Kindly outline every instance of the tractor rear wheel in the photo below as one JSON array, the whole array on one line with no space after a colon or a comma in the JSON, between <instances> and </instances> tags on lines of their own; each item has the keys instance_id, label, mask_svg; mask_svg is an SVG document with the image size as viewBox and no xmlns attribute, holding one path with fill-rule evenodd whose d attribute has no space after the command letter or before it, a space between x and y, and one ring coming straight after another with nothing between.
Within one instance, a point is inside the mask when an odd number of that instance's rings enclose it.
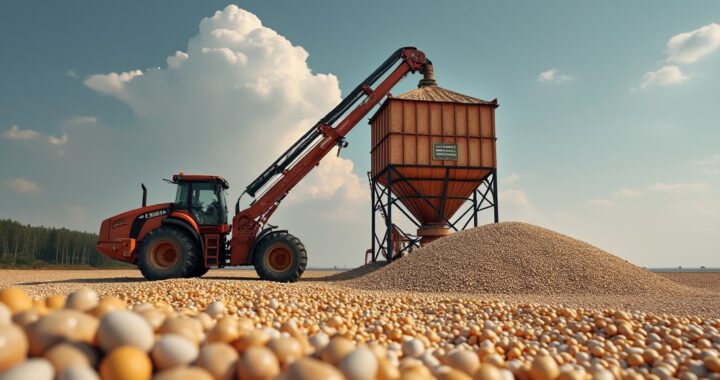
<instances>
[{"instance_id":1,"label":"tractor rear wheel","mask_svg":"<svg viewBox=\"0 0 720 380\"><path fill-rule=\"evenodd\" d=\"M307 263L307 254L304 246L298 238L286 232L277 232L262 238L256 247L253 257L253 261L256 272L261 279L279 282L294 282L298 280L305 270Z\"/></svg>"},{"instance_id":2,"label":"tractor rear wheel","mask_svg":"<svg viewBox=\"0 0 720 380\"><path fill-rule=\"evenodd\" d=\"M143 239L138 250L137 264L144 277L149 280L158 280L187 277L192 271L196 263L200 259L198 250L194 240L181 230L175 228L164 226L149 232Z\"/></svg>"}]
</instances>

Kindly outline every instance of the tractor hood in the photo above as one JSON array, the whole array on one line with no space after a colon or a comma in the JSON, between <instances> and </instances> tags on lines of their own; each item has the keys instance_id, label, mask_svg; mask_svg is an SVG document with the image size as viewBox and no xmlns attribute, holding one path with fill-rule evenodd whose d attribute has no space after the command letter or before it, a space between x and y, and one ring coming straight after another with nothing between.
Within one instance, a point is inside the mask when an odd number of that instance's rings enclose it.
<instances>
[{"instance_id":1,"label":"tractor hood","mask_svg":"<svg viewBox=\"0 0 720 380\"><path fill-rule=\"evenodd\" d=\"M161 224L163 219L167 217L172 210L172 203L161 203L131 210L121 213L104 220L101 224L98 241L96 247L102 254L121 261L134 262L134 253L136 240L140 240L146 231Z\"/></svg>"}]
</instances>

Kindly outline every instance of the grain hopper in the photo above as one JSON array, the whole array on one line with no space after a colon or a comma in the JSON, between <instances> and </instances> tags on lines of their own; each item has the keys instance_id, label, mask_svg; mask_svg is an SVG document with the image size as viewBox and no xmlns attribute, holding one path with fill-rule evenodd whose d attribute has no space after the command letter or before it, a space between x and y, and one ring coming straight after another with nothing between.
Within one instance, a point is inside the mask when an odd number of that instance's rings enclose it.
<instances>
[{"instance_id":1,"label":"grain hopper","mask_svg":"<svg viewBox=\"0 0 720 380\"><path fill-rule=\"evenodd\" d=\"M478 226L478 213L492 208L494 222L498 221L495 118L494 113L498 106L497 99L486 101L448 90L437 85L432 68L426 72L417 89L395 97L389 96L370 120L371 130L371 170L368 174L371 188L372 220L372 248L366 252L366 260L376 261L381 255L390 260L420 245L472 225ZM418 228L415 235L404 232L393 220L399 212Z\"/></svg>"}]
</instances>

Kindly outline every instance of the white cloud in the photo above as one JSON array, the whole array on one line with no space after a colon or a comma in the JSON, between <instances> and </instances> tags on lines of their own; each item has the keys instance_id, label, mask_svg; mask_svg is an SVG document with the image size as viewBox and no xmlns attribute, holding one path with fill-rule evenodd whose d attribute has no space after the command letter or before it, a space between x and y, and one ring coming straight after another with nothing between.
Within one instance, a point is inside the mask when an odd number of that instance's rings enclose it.
<instances>
[{"instance_id":1,"label":"white cloud","mask_svg":"<svg viewBox=\"0 0 720 380\"><path fill-rule=\"evenodd\" d=\"M83 82L86 86L104 95L114 96L127 101L128 94L127 96L125 85L134 78L135 78L144 74L141 70L132 70L128 72L117 73L113 72L108 74L98 74L92 75L85 79Z\"/></svg>"},{"instance_id":2,"label":"white cloud","mask_svg":"<svg viewBox=\"0 0 720 380\"><path fill-rule=\"evenodd\" d=\"M538 76L537 80L540 82L547 82L560 83L576 79L574 76L566 74L561 74L558 69L554 68L541 72Z\"/></svg>"},{"instance_id":3,"label":"white cloud","mask_svg":"<svg viewBox=\"0 0 720 380\"><path fill-rule=\"evenodd\" d=\"M369 196L369 185L359 177L353 173L353 162L347 159L343 159L331 154L323 160L317 168L306 178L307 184L302 186L296 191L291 194L291 200L300 200L308 198L317 199L329 199L337 193L342 194L345 200L358 201L365 201Z\"/></svg>"},{"instance_id":4,"label":"white cloud","mask_svg":"<svg viewBox=\"0 0 720 380\"><path fill-rule=\"evenodd\" d=\"M53 145L58 146L63 146L68 142L68 138L67 134L64 134L60 137L48 136L48 142Z\"/></svg>"},{"instance_id":5,"label":"white cloud","mask_svg":"<svg viewBox=\"0 0 720 380\"><path fill-rule=\"evenodd\" d=\"M512 173L509 175L499 179L500 187L498 195L501 212L504 216L506 210L515 218L523 219L536 217L537 211L531 203L525 191L521 189L518 185L521 179L520 175L516 173Z\"/></svg>"},{"instance_id":6,"label":"white cloud","mask_svg":"<svg viewBox=\"0 0 720 380\"><path fill-rule=\"evenodd\" d=\"M17 125L13 125L10 129L5 130L2 134L2 137L9 140L32 140L39 137L41 134L36 131L28 129L20 129Z\"/></svg>"},{"instance_id":7,"label":"white cloud","mask_svg":"<svg viewBox=\"0 0 720 380\"><path fill-rule=\"evenodd\" d=\"M536 206L526 191L520 188L501 188L498 194L499 208L499 216L502 221L507 221L511 220L522 221L539 225L547 225L548 217L549 213L545 212ZM486 223L491 221L491 218L488 218L493 213L483 214L478 215L482 219L484 216Z\"/></svg>"},{"instance_id":8,"label":"white cloud","mask_svg":"<svg viewBox=\"0 0 720 380\"><path fill-rule=\"evenodd\" d=\"M636 189L624 188L613 193L613 196L617 198L635 198L652 193L688 195L693 194L708 193L711 189L711 185L704 183L697 182L679 183L659 183Z\"/></svg>"},{"instance_id":9,"label":"white cloud","mask_svg":"<svg viewBox=\"0 0 720 380\"><path fill-rule=\"evenodd\" d=\"M24 194L35 194L40 192L41 188L35 183L31 181L27 180L23 178L10 178L4 181L5 185L13 191L17 193Z\"/></svg>"},{"instance_id":10,"label":"white cloud","mask_svg":"<svg viewBox=\"0 0 720 380\"><path fill-rule=\"evenodd\" d=\"M176 51L175 55L171 56L168 57L166 61L169 69L176 69L180 68L185 61L190 57L187 53L180 51Z\"/></svg>"},{"instance_id":11,"label":"white cloud","mask_svg":"<svg viewBox=\"0 0 720 380\"><path fill-rule=\"evenodd\" d=\"M246 55L241 52L237 52L225 47L219 48L211 48L203 47L201 51L204 54L216 54L230 64L234 64L245 65L248 59Z\"/></svg>"},{"instance_id":12,"label":"white cloud","mask_svg":"<svg viewBox=\"0 0 720 380\"><path fill-rule=\"evenodd\" d=\"M667 65L655 71L651 71L644 74L643 81L640 86L640 89L646 89L647 87L655 85L662 86L676 85L685 81L690 78L677 66L673 65Z\"/></svg>"},{"instance_id":13,"label":"white cloud","mask_svg":"<svg viewBox=\"0 0 720 380\"><path fill-rule=\"evenodd\" d=\"M613 193L614 197L627 198L636 197L641 195L643 191L639 190L636 190L627 188L623 188Z\"/></svg>"},{"instance_id":14,"label":"white cloud","mask_svg":"<svg viewBox=\"0 0 720 380\"><path fill-rule=\"evenodd\" d=\"M672 183L674 184L657 183L651 186L649 189L654 192L677 194L689 194L706 193L710 191L712 187L708 184L704 183L692 182L694 183Z\"/></svg>"},{"instance_id":15,"label":"white cloud","mask_svg":"<svg viewBox=\"0 0 720 380\"><path fill-rule=\"evenodd\" d=\"M519 189L509 189L505 190L501 190L499 193L499 201L503 204L511 204L519 206L527 207L531 206L529 200L525 192Z\"/></svg>"},{"instance_id":16,"label":"white cloud","mask_svg":"<svg viewBox=\"0 0 720 380\"><path fill-rule=\"evenodd\" d=\"M22 129L14 125L11 128L6 130L2 133L2 137L8 140L21 141L40 141L51 146L60 147L64 145L68 142L68 137L65 133L59 137L57 137L50 135L46 135L37 131L29 129ZM58 153L62 154L63 150L59 150Z\"/></svg>"},{"instance_id":17,"label":"white cloud","mask_svg":"<svg viewBox=\"0 0 720 380\"><path fill-rule=\"evenodd\" d=\"M667 42L667 61L673 63L694 63L707 55L720 48L720 24L712 23L692 31L683 33L674 36Z\"/></svg>"},{"instance_id":18,"label":"white cloud","mask_svg":"<svg viewBox=\"0 0 720 380\"><path fill-rule=\"evenodd\" d=\"M711 175L720 175L720 154L716 154L708 158L693 162L693 164L701 169L704 174Z\"/></svg>"},{"instance_id":19,"label":"white cloud","mask_svg":"<svg viewBox=\"0 0 720 380\"><path fill-rule=\"evenodd\" d=\"M665 52L667 64L656 70L647 72L643 75L643 80L639 88L631 88L632 92L646 89L647 87L656 85L661 86L677 85L686 81L690 78L677 64L689 64L694 63L716 50L720 47L720 24L712 23L692 31L683 33L671 37L667 44L667 48Z\"/></svg>"},{"instance_id":20,"label":"white cloud","mask_svg":"<svg viewBox=\"0 0 720 380\"><path fill-rule=\"evenodd\" d=\"M507 186L511 186L516 184L520 179L520 175L517 174L517 173L513 173L508 176L501 178L499 182L503 185Z\"/></svg>"},{"instance_id":21,"label":"white cloud","mask_svg":"<svg viewBox=\"0 0 720 380\"><path fill-rule=\"evenodd\" d=\"M77 73L73 70L69 69L66 72L66 76L70 77L71 78L77 79L78 77Z\"/></svg>"},{"instance_id":22,"label":"white cloud","mask_svg":"<svg viewBox=\"0 0 720 380\"><path fill-rule=\"evenodd\" d=\"M608 207L613 205L613 202L607 199L601 199L592 199L585 202L587 205L601 207Z\"/></svg>"},{"instance_id":23,"label":"white cloud","mask_svg":"<svg viewBox=\"0 0 720 380\"><path fill-rule=\"evenodd\" d=\"M82 130L82 134L69 130L68 134L73 143L74 162L85 163L100 155L106 166L116 167L116 176L132 178L142 174L156 179L180 171L224 175L230 183L229 203L234 205L236 196L284 150L341 100L338 79L330 74L313 73L307 63L308 53L271 29L264 26L256 16L233 5L201 21L198 34L189 40L188 47L167 58L167 67L105 74L90 75L84 82L87 87L101 94L115 97L130 107L136 118L131 126L109 126ZM369 190L365 179L353 173L353 162L336 156L332 152L292 192L270 222L296 233L313 252L327 252L324 263L338 262L335 253L339 244L364 247L369 241L367 229ZM311 266L324 261L316 256L311 258ZM136 188L118 179L119 187ZM96 154L86 158L86 149L92 149ZM240 206L247 206L247 195Z\"/></svg>"},{"instance_id":24,"label":"white cloud","mask_svg":"<svg viewBox=\"0 0 720 380\"><path fill-rule=\"evenodd\" d=\"M65 120L60 124L67 126L81 126L94 125L98 124L98 118L94 116L79 116L75 115Z\"/></svg>"}]
</instances>

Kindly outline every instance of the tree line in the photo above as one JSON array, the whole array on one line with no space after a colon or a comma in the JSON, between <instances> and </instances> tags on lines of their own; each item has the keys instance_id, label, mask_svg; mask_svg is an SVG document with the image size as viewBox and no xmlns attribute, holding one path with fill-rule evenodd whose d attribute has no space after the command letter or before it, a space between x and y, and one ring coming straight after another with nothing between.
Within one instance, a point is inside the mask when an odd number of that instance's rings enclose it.
<instances>
[{"instance_id":1,"label":"tree line","mask_svg":"<svg viewBox=\"0 0 720 380\"><path fill-rule=\"evenodd\" d=\"M127 265L100 254L95 248L95 244L98 239L98 234L70 230L65 228L53 228L24 225L16 221L5 219L0 219L0 266L31 266L35 267L59 265L64 266L115 267L122 267Z\"/></svg>"}]
</instances>

